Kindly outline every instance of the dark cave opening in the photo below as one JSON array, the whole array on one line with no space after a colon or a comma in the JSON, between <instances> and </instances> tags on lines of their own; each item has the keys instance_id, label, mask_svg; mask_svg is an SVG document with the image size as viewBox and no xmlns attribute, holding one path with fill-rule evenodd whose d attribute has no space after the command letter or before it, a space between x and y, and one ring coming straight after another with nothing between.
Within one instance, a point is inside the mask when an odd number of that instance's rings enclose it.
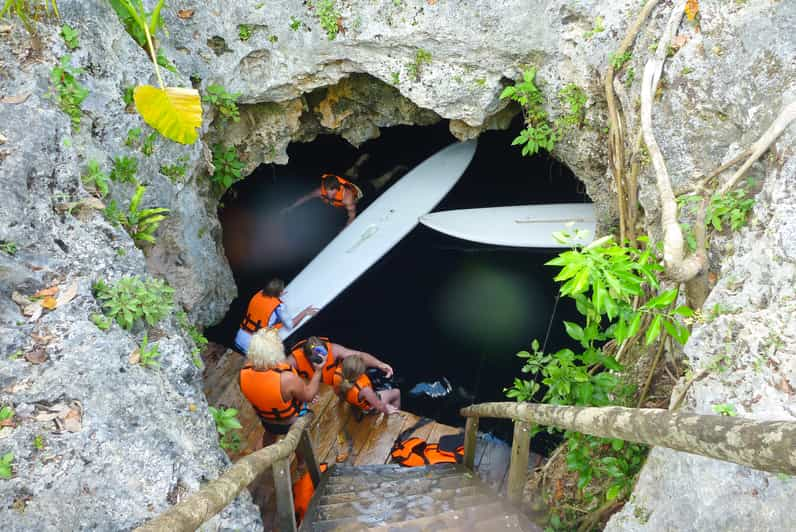
<instances>
[{"instance_id":1,"label":"dark cave opening","mask_svg":"<svg viewBox=\"0 0 796 532\"><path fill-rule=\"evenodd\" d=\"M420 225L287 341L286 346L310 335L329 336L333 342L372 353L393 366L402 392L402 409L452 425L464 426L457 410L473 402L506 400L503 389L520 375L521 361L514 354L529 347L532 339L544 340L556 299L555 270L543 264L557 254L556 250L514 248L477 244L449 237ZM362 180L372 179L400 163L412 168L455 140L444 121L430 127L400 126L382 129L380 137L355 148L339 137L326 134L307 144L293 143L289 149L290 163L286 166L264 165L228 191L218 212L224 231L224 246L240 293L223 321L205 332L210 340L230 347L249 299L271 277L278 276L289 282L345 225L345 212L313 200L283 216L279 211L318 185L322 173L343 173L364 152L371 156L361 170ZM566 166L546 155L524 157L510 144L521 124L517 119L510 130L482 133L475 156L466 172L435 210L589 201L582 185ZM575 306L563 300L558 303L547 346L548 353L570 345L560 321L574 318ZM433 381L445 376L455 390L445 398L410 397L407 391L417 383ZM480 427L510 441L511 422L483 419ZM541 434L533 442L536 452L545 452L552 441Z\"/></svg>"}]
</instances>

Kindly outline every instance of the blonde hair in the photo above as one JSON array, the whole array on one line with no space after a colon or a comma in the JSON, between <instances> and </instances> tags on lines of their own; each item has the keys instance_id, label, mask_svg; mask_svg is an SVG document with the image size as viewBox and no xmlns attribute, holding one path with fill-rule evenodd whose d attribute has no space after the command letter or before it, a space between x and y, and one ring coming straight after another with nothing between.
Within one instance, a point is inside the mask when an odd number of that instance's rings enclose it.
<instances>
[{"instance_id":1,"label":"blonde hair","mask_svg":"<svg viewBox=\"0 0 796 532\"><path fill-rule=\"evenodd\" d=\"M349 390L354 387L354 382L365 372L366 368L364 361L359 355L353 355L343 359L342 366L342 371L343 379L339 388L339 393L341 397L345 397Z\"/></svg>"},{"instance_id":2,"label":"blonde hair","mask_svg":"<svg viewBox=\"0 0 796 532\"><path fill-rule=\"evenodd\" d=\"M249 360L256 369L271 369L282 363L286 362L284 347L281 339L276 328L264 328L257 331L252 335L247 354Z\"/></svg>"}]
</instances>

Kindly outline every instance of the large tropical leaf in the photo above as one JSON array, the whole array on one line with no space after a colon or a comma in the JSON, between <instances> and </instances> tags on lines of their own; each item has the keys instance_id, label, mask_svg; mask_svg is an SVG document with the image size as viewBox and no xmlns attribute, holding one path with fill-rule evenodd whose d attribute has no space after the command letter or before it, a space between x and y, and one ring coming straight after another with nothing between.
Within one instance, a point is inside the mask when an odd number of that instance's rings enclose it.
<instances>
[{"instance_id":1,"label":"large tropical leaf","mask_svg":"<svg viewBox=\"0 0 796 532\"><path fill-rule=\"evenodd\" d=\"M182 144L192 144L199 137L196 128L202 127L202 110L200 97L198 91L191 89L172 87L161 89L147 85L135 87L134 96L135 106L144 121L166 137Z\"/></svg>"}]
</instances>

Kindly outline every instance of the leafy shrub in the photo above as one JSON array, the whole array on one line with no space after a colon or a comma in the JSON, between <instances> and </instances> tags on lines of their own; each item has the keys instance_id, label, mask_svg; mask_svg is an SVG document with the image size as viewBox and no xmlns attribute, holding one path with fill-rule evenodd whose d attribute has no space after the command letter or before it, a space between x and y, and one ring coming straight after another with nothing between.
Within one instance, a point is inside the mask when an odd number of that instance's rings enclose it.
<instances>
[{"instance_id":1,"label":"leafy shrub","mask_svg":"<svg viewBox=\"0 0 796 532\"><path fill-rule=\"evenodd\" d=\"M619 70L632 58L632 54L630 51L626 51L621 54L613 53L609 55L609 61L615 70Z\"/></svg>"},{"instance_id":2,"label":"leafy shrub","mask_svg":"<svg viewBox=\"0 0 796 532\"><path fill-rule=\"evenodd\" d=\"M421 48L416 51L415 57L413 62L407 65L407 69L409 76L417 81L419 81L423 65L431 63L432 59L431 53Z\"/></svg>"},{"instance_id":3,"label":"leafy shrub","mask_svg":"<svg viewBox=\"0 0 796 532\"><path fill-rule=\"evenodd\" d=\"M314 4L314 8L320 22L321 27L325 30L329 41L335 40L335 39L339 32L339 26L338 21L341 17L340 12L336 9L335 0L317 0Z\"/></svg>"},{"instance_id":4,"label":"leafy shrub","mask_svg":"<svg viewBox=\"0 0 796 532\"><path fill-rule=\"evenodd\" d=\"M98 328L103 331L107 331L112 324L112 320L105 316L101 314L93 313L90 317L90 321Z\"/></svg>"},{"instance_id":5,"label":"leafy shrub","mask_svg":"<svg viewBox=\"0 0 796 532\"><path fill-rule=\"evenodd\" d=\"M242 179L242 170L245 165L239 158L236 148L233 146L226 147L220 144L213 145L213 163L215 167L215 171L211 177L211 182L215 184L222 192L226 190L236 182Z\"/></svg>"},{"instance_id":6,"label":"leafy shrub","mask_svg":"<svg viewBox=\"0 0 796 532\"><path fill-rule=\"evenodd\" d=\"M742 186L721 195L716 194L711 198L707 214L708 225L713 227L716 231L722 231L725 225L728 224L732 231L736 231L745 225L749 214L753 207L755 202L754 198L749 197L749 188Z\"/></svg>"},{"instance_id":7,"label":"leafy shrub","mask_svg":"<svg viewBox=\"0 0 796 532\"><path fill-rule=\"evenodd\" d=\"M158 345L156 344L149 346L148 341L148 333L144 333L142 341L138 349L139 359L140 365L146 368L156 368L160 367L160 363L157 360L160 356Z\"/></svg>"},{"instance_id":8,"label":"leafy shrub","mask_svg":"<svg viewBox=\"0 0 796 532\"><path fill-rule=\"evenodd\" d=\"M636 336L643 336L646 345L651 345L664 331L681 344L686 342L690 334L688 329L678 321L678 317L692 317L693 311L684 305L671 310L679 292L676 288L662 291L637 307L633 304L649 290L654 294L660 290L658 277L663 271L663 266L650 248L643 249L615 244L611 235L592 242L587 246L566 251L546 263L561 268L554 280L562 283L560 294L575 300L577 311L584 317L585 323L564 322L567 334L581 346L578 350L565 349L549 354L540 351L538 341L531 342L532 352L524 351L517 354L524 362L522 372L532 376L532 380L516 379L512 387L506 390L506 395L519 401L539 400L553 404L595 406L622 404L631 398L634 390L621 383L619 376L624 369L604 347L609 341L617 346ZM605 498L609 500L628 493L634 476L641 466L645 450L642 446L626 444L620 440L602 439L567 431L567 463L570 470L577 471L579 476L578 489L584 490L593 478L608 479ZM546 388L540 398L541 387L539 379Z\"/></svg>"},{"instance_id":9,"label":"leafy shrub","mask_svg":"<svg viewBox=\"0 0 796 532\"><path fill-rule=\"evenodd\" d=\"M159 170L161 174L169 178L172 182L176 182L180 181L185 176L186 172L186 165L181 165L176 164L174 165L162 165Z\"/></svg>"},{"instance_id":10,"label":"leafy shrub","mask_svg":"<svg viewBox=\"0 0 796 532\"><path fill-rule=\"evenodd\" d=\"M217 431L221 437L220 440L220 446L224 449L228 449L234 452L238 451L240 447L240 437L235 431L242 428L242 426L237 418L238 410L231 408L219 408L209 407L211 413L216 424Z\"/></svg>"},{"instance_id":11,"label":"leafy shrub","mask_svg":"<svg viewBox=\"0 0 796 532\"><path fill-rule=\"evenodd\" d=\"M239 122L239 110L236 102L241 93L228 93L224 87L218 84L214 84L207 87L207 99L219 112L223 119L230 119L234 122Z\"/></svg>"},{"instance_id":12,"label":"leafy shrub","mask_svg":"<svg viewBox=\"0 0 796 532\"><path fill-rule=\"evenodd\" d=\"M101 170L99 163L95 160L90 160L87 165L86 171L81 178L83 182L86 186L92 187L99 196L103 197L107 195L109 191L109 176Z\"/></svg>"},{"instance_id":13,"label":"leafy shrub","mask_svg":"<svg viewBox=\"0 0 796 532\"><path fill-rule=\"evenodd\" d=\"M587 101L587 97L584 91L577 85L573 83L569 83L559 91L559 96L564 108L564 113L558 120L562 129L581 126L585 117L585 105Z\"/></svg>"},{"instance_id":14,"label":"leafy shrub","mask_svg":"<svg viewBox=\"0 0 796 532\"><path fill-rule=\"evenodd\" d=\"M69 50L73 51L79 47L79 40L78 42L79 32L72 28L67 24L64 24L60 33L61 37L63 38L66 45Z\"/></svg>"},{"instance_id":15,"label":"leafy shrub","mask_svg":"<svg viewBox=\"0 0 796 532\"><path fill-rule=\"evenodd\" d=\"M238 31L239 37L241 41L247 41L251 36L254 30L254 26L250 24L242 24L238 26Z\"/></svg>"},{"instance_id":16,"label":"leafy shrub","mask_svg":"<svg viewBox=\"0 0 796 532\"><path fill-rule=\"evenodd\" d=\"M82 73L82 69L71 66L71 55L67 54L60 59L58 66L54 67L50 74L50 78L53 88L53 98L60 109L70 117L72 125L76 131L79 131L82 115L81 105L90 92L76 80L76 76Z\"/></svg>"},{"instance_id":17,"label":"leafy shrub","mask_svg":"<svg viewBox=\"0 0 796 532\"><path fill-rule=\"evenodd\" d=\"M143 280L137 276L123 278L110 286L100 279L92 287L95 298L101 303L105 315L113 319L125 330L130 330L138 320L142 320L150 326L154 326L171 312L173 303L173 290L162 280L148 277Z\"/></svg>"},{"instance_id":18,"label":"leafy shrub","mask_svg":"<svg viewBox=\"0 0 796 532\"><path fill-rule=\"evenodd\" d=\"M121 221L122 226L126 229L138 246L144 242L154 244L156 241L154 234L157 230L160 224L166 217L169 211L167 208L161 208L139 209L140 202L147 188L139 184L132 198L126 215Z\"/></svg>"},{"instance_id":19,"label":"leafy shrub","mask_svg":"<svg viewBox=\"0 0 796 532\"><path fill-rule=\"evenodd\" d=\"M511 145L522 145L522 155L534 155L541 149L552 150L560 137L558 133L549 122L547 113L544 108L545 99L535 82L537 69L533 67L523 72L523 80L512 86L506 87L500 95L500 99L508 98L520 104L523 114L526 127L513 141Z\"/></svg>"},{"instance_id":20,"label":"leafy shrub","mask_svg":"<svg viewBox=\"0 0 796 532\"><path fill-rule=\"evenodd\" d=\"M0 457L0 479L11 479L13 475L13 471L12 467L14 458L13 452L9 452Z\"/></svg>"},{"instance_id":21,"label":"leafy shrub","mask_svg":"<svg viewBox=\"0 0 796 532\"><path fill-rule=\"evenodd\" d=\"M126 182L133 183L137 181L136 175L138 171L138 161L135 157L119 156L113 160L114 164L109 177L114 181L119 182Z\"/></svg>"}]
</instances>

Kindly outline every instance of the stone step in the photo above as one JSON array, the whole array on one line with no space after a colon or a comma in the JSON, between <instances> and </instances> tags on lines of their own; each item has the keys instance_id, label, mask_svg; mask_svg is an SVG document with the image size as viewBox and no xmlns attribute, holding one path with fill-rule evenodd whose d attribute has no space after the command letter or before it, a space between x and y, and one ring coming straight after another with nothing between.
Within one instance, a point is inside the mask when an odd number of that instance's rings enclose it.
<instances>
[{"instance_id":1,"label":"stone step","mask_svg":"<svg viewBox=\"0 0 796 532\"><path fill-rule=\"evenodd\" d=\"M419 479L410 483L406 483L397 486L395 490L385 493L381 493L378 497L385 498L390 498L420 494L440 492L465 495L469 495L481 490L476 484L471 481L465 481L457 480L457 484L449 486L442 485L435 479ZM319 496L318 502L319 506L325 506L334 504L358 502L362 500L363 492L359 491L350 491L346 492L341 492L325 493Z\"/></svg>"},{"instance_id":2,"label":"stone step","mask_svg":"<svg viewBox=\"0 0 796 532\"><path fill-rule=\"evenodd\" d=\"M495 517L505 512L504 506L498 500L484 504L455 510L442 511L434 515L371 527L369 530L383 532L416 532L435 531L447 529L458 530L470 529L482 532L492 532L501 528L484 528L480 523L493 522Z\"/></svg>"},{"instance_id":3,"label":"stone step","mask_svg":"<svg viewBox=\"0 0 796 532\"><path fill-rule=\"evenodd\" d=\"M468 486L475 483L471 474L469 477L459 474L452 474L438 477L419 477L388 480L371 479L369 482L354 478L344 479L329 479L325 487L324 494L360 493L366 491L388 495L406 488L413 483L420 483L428 486L428 488L437 487L441 489L454 489Z\"/></svg>"},{"instance_id":4,"label":"stone step","mask_svg":"<svg viewBox=\"0 0 796 532\"><path fill-rule=\"evenodd\" d=\"M373 497L363 494L360 501L319 506L316 513L316 522L359 517L372 517L387 523L407 520L434 514L443 511L465 508L480 504L491 499L490 494L473 486L464 490L456 490L425 493L387 498Z\"/></svg>"}]
</instances>

